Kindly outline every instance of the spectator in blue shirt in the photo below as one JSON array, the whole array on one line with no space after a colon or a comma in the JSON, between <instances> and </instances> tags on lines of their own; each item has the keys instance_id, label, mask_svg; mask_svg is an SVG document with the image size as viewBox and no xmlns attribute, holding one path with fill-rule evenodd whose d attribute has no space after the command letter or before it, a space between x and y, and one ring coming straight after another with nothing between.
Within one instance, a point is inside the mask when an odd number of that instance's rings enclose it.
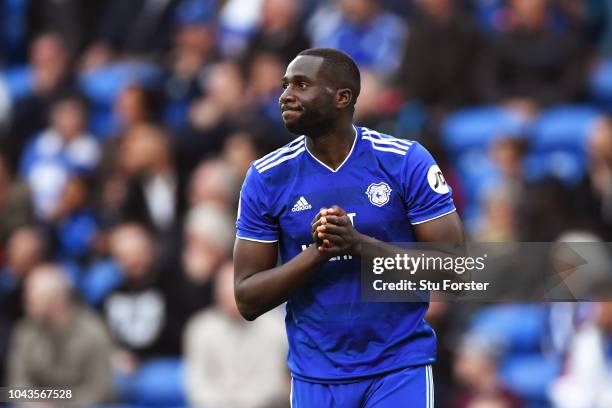
<instances>
[{"instance_id":1,"label":"spectator in blue shirt","mask_svg":"<svg viewBox=\"0 0 612 408\"><path fill-rule=\"evenodd\" d=\"M337 7L323 7L316 12L308 23L308 29L313 47L326 47L339 49L349 54L361 68L371 69L384 76L392 75L400 65L401 53L406 36L406 30L404 22L397 16L384 10L378 0L340 0Z\"/></svg>"},{"instance_id":2,"label":"spectator in blue shirt","mask_svg":"<svg viewBox=\"0 0 612 408\"><path fill-rule=\"evenodd\" d=\"M21 161L21 174L29 185L33 196L33 202L36 215L44 221L50 221L55 218L61 200L71 179L94 171L98 163L100 151L96 139L86 131L86 116L85 105L82 99L78 96L72 94L59 97L52 106L50 116L50 127L42 132L27 146Z\"/></svg>"}]
</instances>

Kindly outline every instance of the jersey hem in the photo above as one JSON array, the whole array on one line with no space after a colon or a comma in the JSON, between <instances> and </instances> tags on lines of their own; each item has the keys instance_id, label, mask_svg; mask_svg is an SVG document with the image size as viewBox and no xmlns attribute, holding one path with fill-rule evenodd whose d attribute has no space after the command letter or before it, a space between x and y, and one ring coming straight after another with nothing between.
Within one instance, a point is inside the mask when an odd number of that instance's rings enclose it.
<instances>
[{"instance_id":1,"label":"jersey hem","mask_svg":"<svg viewBox=\"0 0 612 408\"><path fill-rule=\"evenodd\" d=\"M370 373L366 373L356 376L348 376L344 377L342 376L331 378L320 378L303 376L291 370L291 376L298 380L312 383L331 384L344 384L358 382L369 378L382 376L411 367L418 367L435 363L436 359L435 357L421 357L423 358L416 359L412 362L388 369L377 371Z\"/></svg>"},{"instance_id":2,"label":"jersey hem","mask_svg":"<svg viewBox=\"0 0 612 408\"><path fill-rule=\"evenodd\" d=\"M265 243L271 243L278 242L278 239L272 240L263 240L252 238L244 237L236 235L236 238L245 240L250 241Z\"/></svg>"},{"instance_id":3,"label":"jersey hem","mask_svg":"<svg viewBox=\"0 0 612 408\"><path fill-rule=\"evenodd\" d=\"M447 212L433 217L425 220L415 222L411 222L411 225L416 225L431 221L442 217L451 213L456 212L456 208L453 208L453 209Z\"/></svg>"}]
</instances>

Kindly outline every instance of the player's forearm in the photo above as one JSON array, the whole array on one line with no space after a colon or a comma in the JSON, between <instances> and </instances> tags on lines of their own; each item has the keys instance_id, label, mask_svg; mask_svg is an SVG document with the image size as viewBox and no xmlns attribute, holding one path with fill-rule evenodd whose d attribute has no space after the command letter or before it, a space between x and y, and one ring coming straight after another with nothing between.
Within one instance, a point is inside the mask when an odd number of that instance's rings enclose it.
<instances>
[{"instance_id":1,"label":"player's forearm","mask_svg":"<svg viewBox=\"0 0 612 408\"><path fill-rule=\"evenodd\" d=\"M236 301L240 312L245 319L251 321L284 302L297 290L305 286L313 275L328 258L316 250L315 246L311 246L285 264L253 274L237 282L235 288Z\"/></svg>"}]
</instances>

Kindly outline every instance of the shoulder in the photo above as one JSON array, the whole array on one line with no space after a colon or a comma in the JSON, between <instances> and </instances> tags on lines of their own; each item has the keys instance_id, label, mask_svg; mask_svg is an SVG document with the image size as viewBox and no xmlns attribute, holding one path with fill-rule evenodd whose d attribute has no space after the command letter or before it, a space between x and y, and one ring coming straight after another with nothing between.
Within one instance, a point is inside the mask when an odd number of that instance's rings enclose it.
<instances>
[{"instance_id":1,"label":"shoulder","mask_svg":"<svg viewBox=\"0 0 612 408\"><path fill-rule=\"evenodd\" d=\"M359 127L361 136L361 138L365 143L376 155L389 156L391 157L396 156L404 157L410 154L414 150L419 149L419 144L412 140L398 138L364 127Z\"/></svg>"},{"instance_id":2,"label":"shoulder","mask_svg":"<svg viewBox=\"0 0 612 408\"><path fill-rule=\"evenodd\" d=\"M305 151L305 136L302 135L293 140L293 141L253 162L250 170L258 174L265 174L263 173L273 174L277 172L284 172L289 167L295 164L297 160Z\"/></svg>"},{"instance_id":3,"label":"shoulder","mask_svg":"<svg viewBox=\"0 0 612 408\"><path fill-rule=\"evenodd\" d=\"M77 325L80 336L92 344L97 344L108 343L110 340L110 336L101 318L89 308L83 307L78 309L77 310Z\"/></svg>"},{"instance_id":4,"label":"shoulder","mask_svg":"<svg viewBox=\"0 0 612 408\"><path fill-rule=\"evenodd\" d=\"M39 330L36 324L28 318L24 318L17 322L13 331L12 336L13 341L17 342L21 344L37 339L40 335Z\"/></svg>"}]
</instances>

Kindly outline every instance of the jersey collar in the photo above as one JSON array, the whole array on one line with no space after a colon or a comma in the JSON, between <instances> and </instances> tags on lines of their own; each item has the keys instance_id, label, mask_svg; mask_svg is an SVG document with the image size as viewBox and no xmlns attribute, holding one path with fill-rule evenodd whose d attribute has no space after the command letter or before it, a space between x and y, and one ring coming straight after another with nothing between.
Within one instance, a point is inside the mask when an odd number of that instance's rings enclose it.
<instances>
[{"instance_id":1,"label":"jersey collar","mask_svg":"<svg viewBox=\"0 0 612 408\"><path fill-rule=\"evenodd\" d=\"M318 163L330 171L334 173L338 172L348 161L353 154L354 151L357 144L357 142L360 137L360 133L357 127L353 124L352 126L355 132L355 136L352 147L346 157L340 165L335 170L330 167L315 157L308 149L306 141L304 142L304 146L306 151L310 156L312 158Z\"/></svg>"}]
</instances>

